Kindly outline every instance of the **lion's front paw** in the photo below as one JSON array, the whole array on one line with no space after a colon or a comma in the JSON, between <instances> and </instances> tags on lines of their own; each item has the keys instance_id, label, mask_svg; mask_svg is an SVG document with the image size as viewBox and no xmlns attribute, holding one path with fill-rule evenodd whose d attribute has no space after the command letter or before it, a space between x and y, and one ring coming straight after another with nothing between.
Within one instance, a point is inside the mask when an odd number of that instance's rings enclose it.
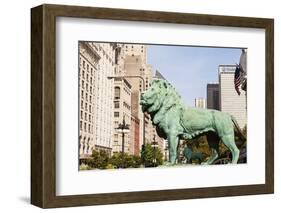
<instances>
[{"instance_id":1,"label":"lion's front paw","mask_svg":"<svg viewBox=\"0 0 281 213\"><path fill-rule=\"evenodd\" d=\"M210 165L210 163L208 162L202 162L201 165Z\"/></svg>"},{"instance_id":2,"label":"lion's front paw","mask_svg":"<svg viewBox=\"0 0 281 213\"><path fill-rule=\"evenodd\" d=\"M166 167L177 165L174 163L168 162L164 162L163 166L168 166Z\"/></svg>"}]
</instances>

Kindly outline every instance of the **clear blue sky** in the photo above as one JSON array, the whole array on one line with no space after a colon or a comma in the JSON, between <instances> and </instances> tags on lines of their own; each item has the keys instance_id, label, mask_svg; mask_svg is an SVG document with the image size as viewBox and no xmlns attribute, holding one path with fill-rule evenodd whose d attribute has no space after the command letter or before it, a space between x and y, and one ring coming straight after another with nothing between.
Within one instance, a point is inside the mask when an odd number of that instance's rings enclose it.
<instances>
[{"instance_id":1,"label":"clear blue sky","mask_svg":"<svg viewBox=\"0 0 281 213\"><path fill-rule=\"evenodd\" d=\"M202 47L180 46L152 45L147 45L147 57L148 63L152 65L154 71L157 70L173 85L181 96L186 104L190 106L194 106L194 99L197 97L201 97L206 98L206 85L210 82L218 82L218 66L221 64L232 64L239 63L240 53L241 55L241 49L235 48L218 48Z\"/></svg>"}]
</instances>

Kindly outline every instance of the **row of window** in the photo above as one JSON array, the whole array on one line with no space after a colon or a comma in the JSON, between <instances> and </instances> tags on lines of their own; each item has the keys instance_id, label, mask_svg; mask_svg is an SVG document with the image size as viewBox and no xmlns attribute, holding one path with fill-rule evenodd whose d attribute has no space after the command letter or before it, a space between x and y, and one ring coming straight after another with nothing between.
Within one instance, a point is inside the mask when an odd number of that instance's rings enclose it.
<instances>
[{"instance_id":1,"label":"row of window","mask_svg":"<svg viewBox=\"0 0 281 213\"><path fill-rule=\"evenodd\" d=\"M93 97L95 96L90 95L89 96L87 92L86 92L84 97L84 90L81 90L81 99L84 99L85 97L85 100L90 102L92 105Z\"/></svg>"},{"instance_id":2,"label":"row of window","mask_svg":"<svg viewBox=\"0 0 281 213\"><path fill-rule=\"evenodd\" d=\"M92 83L90 84L94 84L93 77L90 77L89 74L86 74L86 79L85 76L85 72L86 71L82 70L82 78L85 79L87 80L85 81Z\"/></svg>"},{"instance_id":3,"label":"row of window","mask_svg":"<svg viewBox=\"0 0 281 213\"><path fill-rule=\"evenodd\" d=\"M86 101L84 105L84 101L82 99L80 103L81 103L81 104L80 108L86 111L89 111L89 113L92 113L92 109L93 109L91 104L88 104Z\"/></svg>"},{"instance_id":4,"label":"row of window","mask_svg":"<svg viewBox=\"0 0 281 213\"><path fill-rule=\"evenodd\" d=\"M90 114L87 114L87 112L83 112L81 109L80 114L80 119L84 119L86 121L92 122L93 118L94 117Z\"/></svg>"},{"instance_id":5,"label":"row of window","mask_svg":"<svg viewBox=\"0 0 281 213\"><path fill-rule=\"evenodd\" d=\"M80 131L84 131L84 132L93 134L93 129L94 129L93 125L89 123L87 125L87 122L82 122L84 121L80 120ZM104 131L106 130L104 130L102 135L106 135L107 132L109 134L109 132ZM96 132L98 132L97 126L96 128Z\"/></svg>"},{"instance_id":6,"label":"row of window","mask_svg":"<svg viewBox=\"0 0 281 213\"><path fill-rule=\"evenodd\" d=\"M106 60L110 60L109 61L112 65L113 66L114 65L113 61L109 55L107 54L106 53L104 50L102 50L103 56L106 56ZM113 58L113 54L112 52L112 56ZM100 48L100 50L101 50L101 49Z\"/></svg>"},{"instance_id":7,"label":"row of window","mask_svg":"<svg viewBox=\"0 0 281 213\"><path fill-rule=\"evenodd\" d=\"M130 91L126 88L125 87L123 88L124 90L127 94L128 95L130 96Z\"/></svg>"},{"instance_id":8,"label":"row of window","mask_svg":"<svg viewBox=\"0 0 281 213\"><path fill-rule=\"evenodd\" d=\"M125 102L123 102L123 106L129 110L131 109L130 105Z\"/></svg>"},{"instance_id":9,"label":"row of window","mask_svg":"<svg viewBox=\"0 0 281 213\"><path fill-rule=\"evenodd\" d=\"M82 89L86 89L86 91L90 91L91 95L93 92L93 88L91 85L90 87L88 83L85 84L85 81L83 80L82 79L81 84Z\"/></svg>"},{"instance_id":10,"label":"row of window","mask_svg":"<svg viewBox=\"0 0 281 213\"><path fill-rule=\"evenodd\" d=\"M125 49L125 52L128 52L128 49ZM141 50L141 53L143 53L143 50ZM131 55L134 56L134 54Z\"/></svg>"},{"instance_id":11,"label":"row of window","mask_svg":"<svg viewBox=\"0 0 281 213\"><path fill-rule=\"evenodd\" d=\"M87 126L87 123L82 121L80 121L80 130L85 132L92 133L93 133L93 125L89 124Z\"/></svg>"},{"instance_id":12,"label":"row of window","mask_svg":"<svg viewBox=\"0 0 281 213\"><path fill-rule=\"evenodd\" d=\"M120 99L121 92L120 87L119 88L118 86L114 88L114 98L116 99ZM130 92L128 91L129 90L124 87L123 89L130 97Z\"/></svg>"},{"instance_id":13,"label":"row of window","mask_svg":"<svg viewBox=\"0 0 281 213\"><path fill-rule=\"evenodd\" d=\"M114 101L114 107L115 109L119 109L120 107L120 102L118 101ZM129 111L131 108L129 104L128 104L124 101L123 104L123 106L127 108Z\"/></svg>"},{"instance_id":14,"label":"row of window","mask_svg":"<svg viewBox=\"0 0 281 213\"><path fill-rule=\"evenodd\" d=\"M81 66L81 61L82 61L82 65L83 69L85 69L88 73L90 70L91 75L93 75L93 69L94 68L90 67L91 66L87 63L86 62L83 58L82 60L81 57L80 58L80 68ZM85 72L84 74L82 70L82 76L84 76Z\"/></svg>"}]
</instances>

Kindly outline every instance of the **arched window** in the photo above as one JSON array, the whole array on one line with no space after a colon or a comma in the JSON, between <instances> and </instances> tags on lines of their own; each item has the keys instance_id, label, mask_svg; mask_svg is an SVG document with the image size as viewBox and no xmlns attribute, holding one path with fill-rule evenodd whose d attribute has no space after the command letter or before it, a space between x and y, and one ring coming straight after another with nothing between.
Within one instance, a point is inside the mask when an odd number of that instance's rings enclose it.
<instances>
[{"instance_id":1,"label":"arched window","mask_svg":"<svg viewBox=\"0 0 281 213\"><path fill-rule=\"evenodd\" d=\"M116 99L120 99L120 87L115 87L114 92L114 98Z\"/></svg>"}]
</instances>

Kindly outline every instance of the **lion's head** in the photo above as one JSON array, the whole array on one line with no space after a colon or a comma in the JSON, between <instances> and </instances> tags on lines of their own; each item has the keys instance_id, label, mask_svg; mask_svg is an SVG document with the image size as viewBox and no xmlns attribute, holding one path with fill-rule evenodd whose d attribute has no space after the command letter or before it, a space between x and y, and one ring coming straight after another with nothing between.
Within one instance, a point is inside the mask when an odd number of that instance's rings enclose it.
<instances>
[{"instance_id":1,"label":"lion's head","mask_svg":"<svg viewBox=\"0 0 281 213\"><path fill-rule=\"evenodd\" d=\"M152 81L151 87L147 90L141 93L140 102L142 106L142 110L145 112L151 113L156 112L162 107L164 102L167 104L167 99L172 99L177 100L181 99L177 93L170 83L169 83L165 80L160 79L156 79ZM174 101L170 101L171 103L175 103Z\"/></svg>"}]
</instances>

